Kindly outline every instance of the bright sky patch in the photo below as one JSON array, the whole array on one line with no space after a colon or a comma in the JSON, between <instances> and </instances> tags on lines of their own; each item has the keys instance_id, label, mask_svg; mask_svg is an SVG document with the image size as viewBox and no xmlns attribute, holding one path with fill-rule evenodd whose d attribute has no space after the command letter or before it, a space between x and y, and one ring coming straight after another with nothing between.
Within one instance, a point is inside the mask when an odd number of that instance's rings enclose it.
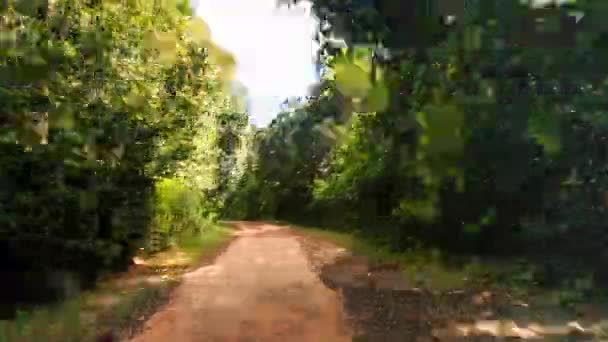
<instances>
[{"instance_id":1,"label":"bright sky patch","mask_svg":"<svg viewBox=\"0 0 608 342\"><path fill-rule=\"evenodd\" d=\"M266 126L279 111L281 102L291 96L306 96L310 85L314 84L318 79L314 62L314 57L317 47L313 39L318 22L310 12L310 3L304 0L296 6L276 8L276 0L199 0L194 6L197 14L209 24L213 41L233 53L237 61L237 69L236 78L247 88L249 109L253 122L258 126Z\"/></svg>"}]
</instances>

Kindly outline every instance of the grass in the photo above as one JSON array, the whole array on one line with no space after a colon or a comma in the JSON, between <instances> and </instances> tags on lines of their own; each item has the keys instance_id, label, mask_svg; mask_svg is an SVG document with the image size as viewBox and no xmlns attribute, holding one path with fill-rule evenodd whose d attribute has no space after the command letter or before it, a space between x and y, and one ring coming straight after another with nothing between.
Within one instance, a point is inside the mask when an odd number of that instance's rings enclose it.
<instances>
[{"instance_id":1,"label":"grass","mask_svg":"<svg viewBox=\"0 0 608 342\"><path fill-rule=\"evenodd\" d=\"M297 232L310 237L331 242L341 247L349 249L353 255L366 256L370 262L398 262L411 285L419 286L420 279L425 288L438 292L455 289L494 292L498 298L512 302L516 301L527 304L524 313L517 313L507 308L506 304L496 304L499 308L507 310L508 314L502 313L498 317L509 320L517 317L547 325L565 328L569 321L578 320L575 308L578 304L590 305L596 310L596 314L606 315L608 308L604 297L582 298L582 291L571 285L569 289L564 287L549 289L536 286L532 278L533 265L522 259L508 259L496 260L473 258L458 266L446 267L441 254L438 250L425 250L417 249L396 253L391 251L381 243L364 238L355 233L336 230L302 226L281 222L284 225L289 225ZM466 306L451 301L446 297L436 297L442 301L437 301L433 310L449 316L454 312L461 312ZM596 340L608 337L608 320L604 317L599 317L599 322L593 323L590 329ZM578 280L578 285L588 288L592 286L588 276ZM553 340L567 340L566 336L556 336ZM548 340L547 336L542 340Z\"/></svg>"},{"instance_id":2,"label":"grass","mask_svg":"<svg viewBox=\"0 0 608 342\"><path fill-rule=\"evenodd\" d=\"M334 231L320 228L312 227L307 227L294 225L290 225L293 229L299 232L318 239L329 241L335 244L340 247L346 248L352 250L354 243L355 238L353 234L344 232Z\"/></svg>"},{"instance_id":3,"label":"grass","mask_svg":"<svg viewBox=\"0 0 608 342\"><path fill-rule=\"evenodd\" d=\"M296 225L289 225L298 232L314 238L328 241L351 251L353 255L364 256L372 263L391 263L395 262L399 264L405 277L413 284L422 284L429 288L437 290L446 290L464 287L468 280L478 278L481 274L492 271L490 266L472 262L461 268L448 268L442 264L440 250L428 250L416 249L400 252L391 251L389 247L384 244L365 238L353 232L347 232L336 230Z\"/></svg>"},{"instance_id":4,"label":"grass","mask_svg":"<svg viewBox=\"0 0 608 342\"><path fill-rule=\"evenodd\" d=\"M346 248L356 255L365 256L373 263L393 262L398 261L404 256L402 255L391 252L387 247L362 238L355 233L314 227L295 225L289 225L296 231L317 239L328 241L340 247Z\"/></svg>"},{"instance_id":5,"label":"grass","mask_svg":"<svg viewBox=\"0 0 608 342\"><path fill-rule=\"evenodd\" d=\"M366 256L371 263L397 262L406 278L412 286L421 287L440 292L457 289L457 290L480 288L495 290L501 293L508 293L510 297L528 303L533 308L530 314L539 317L546 315L565 314L573 317L575 305L582 303L589 303L605 305L607 297L603 297L601 292L595 291L586 299L581 288L593 288L589 274L577 278L575 284L567 286L562 285L555 288L545 288L537 284L533 277L534 265L522 259L468 259L462 265L447 267L440 251L415 249L399 253L393 252L380 243L365 239L355 233L320 228L291 225L297 232L315 238L325 240L350 250L353 255Z\"/></svg>"},{"instance_id":6,"label":"grass","mask_svg":"<svg viewBox=\"0 0 608 342\"><path fill-rule=\"evenodd\" d=\"M196 267L202 262L209 260L225 246L231 237L230 228L224 225L215 225L197 234L189 234L181 236L173 247L166 251L156 254L146 261L144 266L138 267L138 271L131 271L125 274L113 275L99 282L94 290L84 291L74 298L55 305L42 306L32 310L19 312L16 319L9 321L0 321L0 342L56 342L94 341L98 334L107 331L113 331L115 335L127 336L137 331L151 314L168 299L172 289L179 284L180 275L190 268Z\"/></svg>"}]
</instances>

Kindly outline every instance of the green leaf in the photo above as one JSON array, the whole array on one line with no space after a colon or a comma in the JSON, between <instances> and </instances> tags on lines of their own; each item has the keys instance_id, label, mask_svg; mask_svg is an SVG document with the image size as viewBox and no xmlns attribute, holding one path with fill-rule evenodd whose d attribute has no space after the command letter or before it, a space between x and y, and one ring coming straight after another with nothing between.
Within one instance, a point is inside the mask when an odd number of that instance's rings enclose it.
<instances>
[{"instance_id":1,"label":"green leaf","mask_svg":"<svg viewBox=\"0 0 608 342\"><path fill-rule=\"evenodd\" d=\"M148 31L144 36L144 48L149 50L158 52L158 61L162 64L167 65L171 64L175 62L177 57L177 36L175 32L166 32Z\"/></svg>"},{"instance_id":2,"label":"green leaf","mask_svg":"<svg viewBox=\"0 0 608 342\"><path fill-rule=\"evenodd\" d=\"M134 90L132 90L127 96L123 97L124 102L129 106L133 107L134 108L141 108L145 105L146 101L145 97L138 92Z\"/></svg>"},{"instance_id":3,"label":"green leaf","mask_svg":"<svg viewBox=\"0 0 608 342\"><path fill-rule=\"evenodd\" d=\"M182 0L182 2L178 4L177 5L178 10L184 15L187 16L192 16L193 12L190 6L189 1L190 0Z\"/></svg>"},{"instance_id":4,"label":"green leaf","mask_svg":"<svg viewBox=\"0 0 608 342\"><path fill-rule=\"evenodd\" d=\"M17 34L17 30L4 31L6 30L0 30L0 46L4 49L12 48L16 47Z\"/></svg>"},{"instance_id":5,"label":"green leaf","mask_svg":"<svg viewBox=\"0 0 608 342\"><path fill-rule=\"evenodd\" d=\"M73 129L75 124L74 113L72 106L66 103L59 106L61 107L54 110L49 113L49 126L53 128Z\"/></svg>"},{"instance_id":6,"label":"green leaf","mask_svg":"<svg viewBox=\"0 0 608 342\"><path fill-rule=\"evenodd\" d=\"M369 92L367 98L367 111L374 112L382 112L388 108L389 100L389 93L387 87L382 83L376 83L373 87Z\"/></svg>"},{"instance_id":7,"label":"green leaf","mask_svg":"<svg viewBox=\"0 0 608 342\"><path fill-rule=\"evenodd\" d=\"M419 123L426 124L425 132L428 136L428 143L426 148L429 153L439 155L445 154L458 155L462 154L464 150L464 139L461 133L464 122L464 114L462 110L455 105L448 104L444 105L427 105L424 110L425 114L418 114L417 119Z\"/></svg>"},{"instance_id":8,"label":"green leaf","mask_svg":"<svg viewBox=\"0 0 608 342\"><path fill-rule=\"evenodd\" d=\"M548 155L554 156L560 152L561 148L561 125L559 117L553 117L549 114L541 112L533 112L530 116L528 122L528 134L536 139L537 143L543 146Z\"/></svg>"},{"instance_id":9,"label":"green leaf","mask_svg":"<svg viewBox=\"0 0 608 342\"><path fill-rule=\"evenodd\" d=\"M15 0L15 10L21 14L33 17L37 16L40 13L44 14L48 11L49 5L48 0Z\"/></svg>"},{"instance_id":10,"label":"green leaf","mask_svg":"<svg viewBox=\"0 0 608 342\"><path fill-rule=\"evenodd\" d=\"M85 210L89 210L93 209L97 207L97 195L95 191L89 190L84 190L79 192L79 198L80 208L84 209Z\"/></svg>"},{"instance_id":11,"label":"green leaf","mask_svg":"<svg viewBox=\"0 0 608 342\"><path fill-rule=\"evenodd\" d=\"M494 223L496 219L496 209L494 208L490 208L486 214L481 218L480 223L483 227L484 226L490 225Z\"/></svg>"},{"instance_id":12,"label":"green leaf","mask_svg":"<svg viewBox=\"0 0 608 342\"><path fill-rule=\"evenodd\" d=\"M478 234L481 230L481 229L480 225L472 223L466 223L463 228L463 232L467 234Z\"/></svg>"},{"instance_id":13,"label":"green leaf","mask_svg":"<svg viewBox=\"0 0 608 342\"><path fill-rule=\"evenodd\" d=\"M464 33L464 43L465 49L469 50L479 50L481 46L482 30L481 26L466 26Z\"/></svg>"},{"instance_id":14,"label":"green leaf","mask_svg":"<svg viewBox=\"0 0 608 342\"><path fill-rule=\"evenodd\" d=\"M345 61L340 61L335 68L335 79L337 88L344 96L356 98L364 98L369 93L372 88L371 81L368 74L358 65Z\"/></svg>"},{"instance_id":15,"label":"green leaf","mask_svg":"<svg viewBox=\"0 0 608 342\"><path fill-rule=\"evenodd\" d=\"M200 44L203 44L207 42L211 41L211 32L209 27L207 23L200 17L197 16L190 19L187 30L186 31L194 41Z\"/></svg>"}]
</instances>

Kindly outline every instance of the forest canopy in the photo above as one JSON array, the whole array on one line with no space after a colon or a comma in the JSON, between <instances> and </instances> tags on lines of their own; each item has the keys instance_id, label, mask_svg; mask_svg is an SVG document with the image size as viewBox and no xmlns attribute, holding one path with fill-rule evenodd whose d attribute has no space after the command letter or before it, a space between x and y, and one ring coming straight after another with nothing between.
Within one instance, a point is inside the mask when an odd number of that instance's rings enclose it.
<instances>
[{"instance_id":1,"label":"forest canopy","mask_svg":"<svg viewBox=\"0 0 608 342\"><path fill-rule=\"evenodd\" d=\"M607 36L599 18L606 14L602 1L571 2L560 5L533 6L515 1L467 1L466 9L447 1L365 1L319 0L312 6L320 21L322 81L306 105L285 110L269 126L252 137L252 155L225 206L225 215L242 218L273 218L331 227L342 227L387 241L393 250L402 251L422 243L455 252L520 255L555 255L582 260L596 268L596 279L604 277L601 265L608 260L604 249L606 210L606 117L605 109Z\"/></svg>"}]
</instances>

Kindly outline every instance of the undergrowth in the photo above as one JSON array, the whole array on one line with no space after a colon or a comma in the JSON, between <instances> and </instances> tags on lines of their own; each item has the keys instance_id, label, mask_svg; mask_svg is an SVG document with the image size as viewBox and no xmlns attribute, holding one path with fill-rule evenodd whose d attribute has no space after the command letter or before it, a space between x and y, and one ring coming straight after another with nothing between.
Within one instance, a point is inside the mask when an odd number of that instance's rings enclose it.
<instances>
[{"instance_id":1,"label":"undergrowth","mask_svg":"<svg viewBox=\"0 0 608 342\"><path fill-rule=\"evenodd\" d=\"M99 334L111 331L116 336L129 336L137 332L149 316L166 301L171 291L179 282L179 275L200 262L216 254L230 238L230 228L218 225L209 225L198 231L190 231L179 234L170 249L152 256L138 273L112 276L98 283L95 289L81 292L75 297L55 305L48 305L19 311L16 318L10 321L0 321L0 342L79 342L94 341ZM137 281L127 285L119 280L138 279L152 275L160 276L162 281L153 283L141 281ZM103 297L111 298L111 304L100 304ZM179 261L177 265L172 261L179 255Z\"/></svg>"}]
</instances>

